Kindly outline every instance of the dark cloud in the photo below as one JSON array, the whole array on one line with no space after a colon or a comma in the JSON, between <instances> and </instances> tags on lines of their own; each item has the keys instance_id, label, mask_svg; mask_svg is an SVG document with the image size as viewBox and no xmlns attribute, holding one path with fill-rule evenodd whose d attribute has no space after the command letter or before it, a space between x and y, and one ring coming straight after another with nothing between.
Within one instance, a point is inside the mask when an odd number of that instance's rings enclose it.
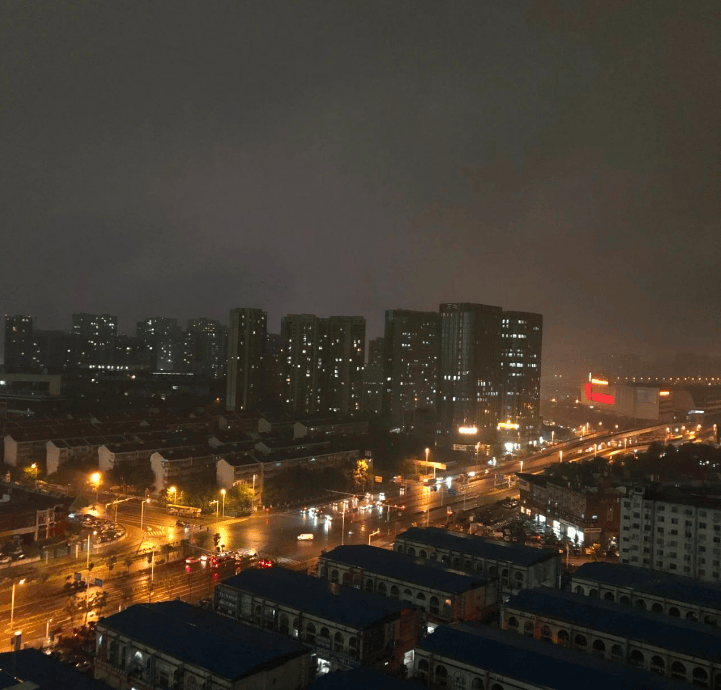
<instances>
[{"instance_id":1,"label":"dark cloud","mask_svg":"<svg viewBox=\"0 0 721 690\"><path fill-rule=\"evenodd\" d=\"M119 313L124 329L146 315L226 317L231 306L256 305L267 308L273 330L285 312L365 313L371 336L379 335L386 307L433 308L442 300L480 301L546 314L546 369L598 348L718 350L720 296L718 285L719 85L718 5L714 2L398 2L387 3L7 2L0 5L0 150L3 162L0 183L3 232L2 310L35 314L41 327L66 327L73 310Z\"/></svg>"}]
</instances>

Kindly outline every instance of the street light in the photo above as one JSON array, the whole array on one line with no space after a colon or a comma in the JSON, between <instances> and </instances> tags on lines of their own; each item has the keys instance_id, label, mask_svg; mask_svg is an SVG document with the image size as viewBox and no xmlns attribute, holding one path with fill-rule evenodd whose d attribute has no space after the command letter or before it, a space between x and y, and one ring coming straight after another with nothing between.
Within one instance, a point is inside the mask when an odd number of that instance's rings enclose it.
<instances>
[{"instance_id":1,"label":"street light","mask_svg":"<svg viewBox=\"0 0 721 690\"><path fill-rule=\"evenodd\" d=\"M11 617L10 624L11 630L14 626L14 612L15 592L15 588L16 584L22 585L25 581L24 577L16 583L13 581L12 587L11 602Z\"/></svg>"},{"instance_id":2,"label":"street light","mask_svg":"<svg viewBox=\"0 0 721 690\"><path fill-rule=\"evenodd\" d=\"M211 500L210 502L209 500L209 505L215 504L216 506L216 519L218 518L219 508L219 501L217 500Z\"/></svg>"},{"instance_id":3,"label":"street light","mask_svg":"<svg viewBox=\"0 0 721 690\"><path fill-rule=\"evenodd\" d=\"M173 497L172 501L174 505L175 502L177 493L177 490L175 486L170 486L167 490L167 494L173 493Z\"/></svg>"},{"instance_id":4,"label":"street light","mask_svg":"<svg viewBox=\"0 0 721 690\"><path fill-rule=\"evenodd\" d=\"M34 470L34 478L35 484L37 487L38 471L38 467L37 463L32 463L30 468Z\"/></svg>"},{"instance_id":5,"label":"street light","mask_svg":"<svg viewBox=\"0 0 721 690\"><path fill-rule=\"evenodd\" d=\"M86 568L89 568L90 559L91 540L91 536L93 535L97 535L97 531L93 531L92 535L88 533L88 541L86 559Z\"/></svg>"},{"instance_id":6,"label":"street light","mask_svg":"<svg viewBox=\"0 0 721 690\"><path fill-rule=\"evenodd\" d=\"M96 492L96 505L99 501L99 485L101 481L101 474L98 472L94 472L90 477L90 482L94 485Z\"/></svg>"},{"instance_id":7,"label":"street light","mask_svg":"<svg viewBox=\"0 0 721 690\"><path fill-rule=\"evenodd\" d=\"M143 530L144 516L144 507L146 503L149 504L150 502L150 498L148 498L141 501L141 520L140 524L141 534Z\"/></svg>"},{"instance_id":8,"label":"street light","mask_svg":"<svg viewBox=\"0 0 721 690\"><path fill-rule=\"evenodd\" d=\"M222 497L222 516L224 519L224 500L225 502L226 489L224 488L222 488L220 492Z\"/></svg>"}]
</instances>

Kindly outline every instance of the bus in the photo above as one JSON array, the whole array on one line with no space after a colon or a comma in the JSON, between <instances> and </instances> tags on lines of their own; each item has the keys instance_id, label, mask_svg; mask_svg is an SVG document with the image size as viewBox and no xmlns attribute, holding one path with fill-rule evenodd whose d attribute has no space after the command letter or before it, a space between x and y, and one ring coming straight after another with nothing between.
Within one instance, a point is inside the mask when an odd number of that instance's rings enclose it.
<instances>
[{"instance_id":1,"label":"bus","mask_svg":"<svg viewBox=\"0 0 721 690\"><path fill-rule=\"evenodd\" d=\"M180 516L185 517L200 517L201 513L201 509L197 507L186 506L180 505L171 504L167 504L166 508L168 513L172 515Z\"/></svg>"}]
</instances>

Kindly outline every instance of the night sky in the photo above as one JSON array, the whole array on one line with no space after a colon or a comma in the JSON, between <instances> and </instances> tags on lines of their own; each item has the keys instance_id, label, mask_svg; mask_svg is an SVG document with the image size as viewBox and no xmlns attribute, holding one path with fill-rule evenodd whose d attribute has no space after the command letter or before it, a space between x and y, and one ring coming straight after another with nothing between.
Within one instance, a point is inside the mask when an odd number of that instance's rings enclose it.
<instances>
[{"instance_id":1,"label":"night sky","mask_svg":"<svg viewBox=\"0 0 721 690\"><path fill-rule=\"evenodd\" d=\"M441 301L479 302L545 314L545 373L556 371L594 351L721 353L721 234L719 226L721 37L718 0L559 2L445 1L145 2L49 2L4 0L0 5L0 220L2 228L1 312L32 314L39 328L69 328L72 311L117 313L121 332L133 333L136 319L152 316L227 318L230 307L255 306L268 310L270 331L278 331L282 314L300 312L366 315L369 337L380 336L386 308L436 309Z\"/></svg>"}]
</instances>

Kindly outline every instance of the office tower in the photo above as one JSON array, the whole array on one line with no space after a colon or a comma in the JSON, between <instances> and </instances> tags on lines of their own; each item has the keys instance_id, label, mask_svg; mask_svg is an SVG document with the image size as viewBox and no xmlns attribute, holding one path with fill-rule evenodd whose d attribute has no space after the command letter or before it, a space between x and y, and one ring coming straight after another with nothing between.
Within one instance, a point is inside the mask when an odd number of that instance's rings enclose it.
<instances>
[{"instance_id":1,"label":"office tower","mask_svg":"<svg viewBox=\"0 0 721 690\"><path fill-rule=\"evenodd\" d=\"M363 382L362 411L365 414L380 414L382 409L384 385L384 338L377 338L368 342L368 361L363 370Z\"/></svg>"},{"instance_id":2,"label":"office tower","mask_svg":"<svg viewBox=\"0 0 721 690\"><path fill-rule=\"evenodd\" d=\"M226 337L225 328L216 320L201 318L189 319L184 338L183 371L210 378L219 378L226 372Z\"/></svg>"},{"instance_id":3,"label":"office tower","mask_svg":"<svg viewBox=\"0 0 721 690\"><path fill-rule=\"evenodd\" d=\"M282 318L281 323L282 368L283 376L283 398L286 408L291 411L312 414L325 411L326 391L327 339L327 320L310 314L292 314Z\"/></svg>"},{"instance_id":4,"label":"office tower","mask_svg":"<svg viewBox=\"0 0 721 690\"><path fill-rule=\"evenodd\" d=\"M33 318L29 316L17 315L13 316L5 315L4 358L5 371L9 373L23 373L34 370L37 366L34 338Z\"/></svg>"},{"instance_id":5,"label":"office tower","mask_svg":"<svg viewBox=\"0 0 721 690\"><path fill-rule=\"evenodd\" d=\"M182 370L183 352L182 329L178 326L177 319L166 317L152 317L136 323L136 335L147 345L151 359L151 370L161 372L173 372Z\"/></svg>"},{"instance_id":6,"label":"office tower","mask_svg":"<svg viewBox=\"0 0 721 690\"><path fill-rule=\"evenodd\" d=\"M229 411L256 408L262 395L263 373L263 362L267 331L267 313L259 309L247 308L231 309L228 330L226 407Z\"/></svg>"},{"instance_id":7,"label":"office tower","mask_svg":"<svg viewBox=\"0 0 721 690\"><path fill-rule=\"evenodd\" d=\"M480 440L484 430L495 429L499 419L501 396L501 331L502 309L494 306L466 303L448 303L440 305L441 321L441 347L439 393L440 431L446 442L452 442L459 433L467 439Z\"/></svg>"},{"instance_id":8,"label":"office tower","mask_svg":"<svg viewBox=\"0 0 721 690\"><path fill-rule=\"evenodd\" d=\"M394 423L402 424L404 413L420 409L436 409L437 405L441 331L441 318L439 313L404 310L387 310L385 316L384 347L384 394L383 409L389 412Z\"/></svg>"},{"instance_id":9,"label":"office tower","mask_svg":"<svg viewBox=\"0 0 721 690\"><path fill-rule=\"evenodd\" d=\"M639 487L631 488L627 496L621 499L620 536L620 562L648 569L664 571L708 582L721 583L721 499L712 491L689 487Z\"/></svg>"},{"instance_id":10,"label":"office tower","mask_svg":"<svg viewBox=\"0 0 721 690\"><path fill-rule=\"evenodd\" d=\"M94 314L80 313L72 315L72 332L78 340L78 351L75 357L75 364L82 366L100 367L110 365L114 352L114 341L117 335L117 317L105 314Z\"/></svg>"},{"instance_id":11,"label":"office tower","mask_svg":"<svg viewBox=\"0 0 721 690\"><path fill-rule=\"evenodd\" d=\"M501 335L501 357L503 380L501 411L501 422L517 430L519 438L528 439L536 435L540 427L540 390L543 316L539 314L513 311L504 311L502 316Z\"/></svg>"},{"instance_id":12,"label":"office tower","mask_svg":"<svg viewBox=\"0 0 721 690\"><path fill-rule=\"evenodd\" d=\"M365 318L360 316L332 316L327 319L327 330L328 336L326 373L327 377L326 398L325 404L327 411L344 416L359 415L361 406L363 365L365 361Z\"/></svg>"}]
</instances>

